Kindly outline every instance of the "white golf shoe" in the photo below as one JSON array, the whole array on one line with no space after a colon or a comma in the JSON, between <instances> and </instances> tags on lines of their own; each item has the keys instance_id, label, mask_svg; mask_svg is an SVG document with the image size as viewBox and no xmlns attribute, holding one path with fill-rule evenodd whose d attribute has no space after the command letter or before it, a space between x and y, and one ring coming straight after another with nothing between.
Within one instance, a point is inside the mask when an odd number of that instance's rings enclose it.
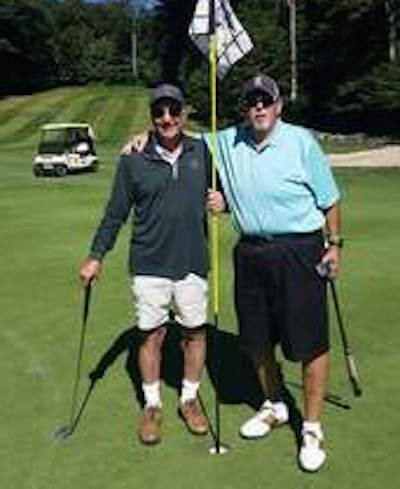
<instances>
[{"instance_id":1,"label":"white golf shoe","mask_svg":"<svg viewBox=\"0 0 400 489\"><path fill-rule=\"evenodd\" d=\"M259 411L251 418L242 425L240 429L240 435L245 438L250 439L257 439L265 436L270 432L272 428L285 424L289 418L289 414L287 406L284 402L280 402L272 403L270 400L266 400L262 405Z\"/></svg>"},{"instance_id":2,"label":"white golf shoe","mask_svg":"<svg viewBox=\"0 0 400 489\"><path fill-rule=\"evenodd\" d=\"M313 427L311 430L305 423L302 430L302 445L299 452L298 460L302 469L308 472L316 472L321 468L325 461L326 457L326 453L322 447L324 439L322 429L319 427Z\"/></svg>"}]
</instances>

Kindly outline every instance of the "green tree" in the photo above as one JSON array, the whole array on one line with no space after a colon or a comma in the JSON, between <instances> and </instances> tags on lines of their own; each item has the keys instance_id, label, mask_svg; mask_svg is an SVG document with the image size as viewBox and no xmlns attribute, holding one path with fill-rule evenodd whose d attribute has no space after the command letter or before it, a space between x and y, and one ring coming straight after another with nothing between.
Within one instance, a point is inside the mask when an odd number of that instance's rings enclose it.
<instances>
[{"instance_id":1,"label":"green tree","mask_svg":"<svg viewBox=\"0 0 400 489\"><path fill-rule=\"evenodd\" d=\"M309 41L308 45L310 60L308 78L309 103L307 116L313 125L317 125L327 129L335 127L339 130L362 129L357 121L351 105L351 100L343 95L343 87L354 84L386 59L387 48L386 41L386 18L382 2L371 2L367 0L356 0L352 3L341 0L332 1L310 0L306 2L305 11Z\"/></svg>"},{"instance_id":2,"label":"green tree","mask_svg":"<svg viewBox=\"0 0 400 489\"><path fill-rule=\"evenodd\" d=\"M63 83L86 83L90 81L113 81L124 82L132 80L130 69L130 38L131 20L127 1L122 1L103 4L87 4L81 0L66 0L55 5L53 9L57 26L57 63L59 80Z\"/></svg>"},{"instance_id":3,"label":"green tree","mask_svg":"<svg viewBox=\"0 0 400 489\"><path fill-rule=\"evenodd\" d=\"M160 0L155 8L155 14L158 24L158 28L154 35L153 41L157 43L161 65L161 74L162 78L170 80L176 80L182 76L182 72L183 62L189 45L188 30L192 17L196 2L196 0L187 0L183 2L179 0Z\"/></svg>"},{"instance_id":4,"label":"green tree","mask_svg":"<svg viewBox=\"0 0 400 489\"><path fill-rule=\"evenodd\" d=\"M0 63L3 67L0 84L0 93L11 93L28 92L42 87L54 82L54 76L55 68L54 63L55 41L54 43L55 25L52 17L46 6L33 0L2 0L0 7Z\"/></svg>"},{"instance_id":5,"label":"green tree","mask_svg":"<svg viewBox=\"0 0 400 489\"><path fill-rule=\"evenodd\" d=\"M86 6L82 0L67 0L64 2L59 2L55 5L53 10L57 27L56 43L57 45L57 71L60 82L69 84L80 83L85 83L88 79L88 75L86 71L85 58L87 55L89 45L94 41L95 37L87 18L87 13Z\"/></svg>"},{"instance_id":6,"label":"green tree","mask_svg":"<svg viewBox=\"0 0 400 489\"><path fill-rule=\"evenodd\" d=\"M86 7L87 11L86 15L88 24L93 32L95 39L106 38L113 45L114 51L114 61L119 61L124 63L129 62L131 51L130 38L132 26L131 7L131 2L128 0L122 0L101 4L93 4Z\"/></svg>"},{"instance_id":7,"label":"green tree","mask_svg":"<svg viewBox=\"0 0 400 489\"><path fill-rule=\"evenodd\" d=\"M108 81L113 78L113 62L115 58L114 46L110 40L105 37L100 37L102 38L93 39L87 47L85 56L82 59L80 68L81 72L85 74L87 80L94 81Z\"/></svg>"}]
</instances>

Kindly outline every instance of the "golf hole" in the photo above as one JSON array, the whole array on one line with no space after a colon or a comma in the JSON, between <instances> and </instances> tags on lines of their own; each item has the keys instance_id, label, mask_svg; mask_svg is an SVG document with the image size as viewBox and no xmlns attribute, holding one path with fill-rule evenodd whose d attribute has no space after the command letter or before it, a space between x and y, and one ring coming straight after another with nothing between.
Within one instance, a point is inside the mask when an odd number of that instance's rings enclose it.
<instances>
[{"instance_id":1,"label":"golf hole","mask_svg":"<svg viewBox=\"0 0 400 489\"><path fill-rule=\"evenodd\" d=\"M213 455L222 455L226 454L230 451L229 447L222 445L220 445L219 450L219 451L216 450L218 449L214 446L209 449L209 453Z\"/></svg>"}]
</instances>

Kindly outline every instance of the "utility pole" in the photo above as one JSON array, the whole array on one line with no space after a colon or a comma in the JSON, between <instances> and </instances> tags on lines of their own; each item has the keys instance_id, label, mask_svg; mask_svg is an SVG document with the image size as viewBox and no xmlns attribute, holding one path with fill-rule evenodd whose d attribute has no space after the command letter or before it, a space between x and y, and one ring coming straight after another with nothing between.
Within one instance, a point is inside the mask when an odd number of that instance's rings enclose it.
<instances>
[{"instance_id":1,"label":"utility pole","mask_svg":"<svg viewBox=\"0 0 400 489\"><path fill-rule=\"evenodd\" d=\"M138 53L137 30L137 14L138 14L136 2L135 0L131 0L131 4L130 6L132 22L131 41L131 53L132 71L132 75L135 80L138 78L138 62L137 64L138 57Z\"/></svg>"},{"instance_id":2,"label":"utility pole","mask_svg":"<svg viewBox=\"0 0 400 489\"><path fill-rule=\"evenodd\" d=\"M397 58L397 45L396 47L397 42L396 21L396 11L395 0L385 0L385 7L386 15L388 23L388 34L389 54L389 58L390 62L396 62Z\"/></svg>"},{"instance_id":3,"label":"utility pole","mask_svg":"<svg viewBox=\"0 0 400 489\"><path fill-rule=\"evenodd\" d=\"M296 0L287 0L287 4L289 9L289 28L290 50L291 77L291 86L290 101L295 102L297 98L298 87L297 74L297 53L296 30Z\"/></svg>"}]
</instances>

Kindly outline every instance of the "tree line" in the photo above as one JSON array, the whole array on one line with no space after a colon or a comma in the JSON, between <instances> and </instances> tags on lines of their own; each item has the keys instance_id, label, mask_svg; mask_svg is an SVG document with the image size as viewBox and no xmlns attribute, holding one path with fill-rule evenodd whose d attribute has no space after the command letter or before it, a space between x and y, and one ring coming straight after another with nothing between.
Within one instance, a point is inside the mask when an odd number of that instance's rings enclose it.
<instances>
[{"instance_id":1,"label":"tree line","mask_svg":"<svg viewBox=\"0 0 400 489\"><path fill-rule=\"evenodd\" d=\"M400 112L400 1L394 0L231 0L232 6L254 42L255 50L233 67L224 81L219 84L219 112L222 123L232 122L238 117L242 81L260 70L278 79L286 99L286 116L323 129L391 133L399 134L398 123ZM0 4L0 60L1 66L0 95L28 93L56 86L94 83L133 83L149 85L157 80L181 80L198 119L206 124L208 119L208 86L207 63L186 35L197 0L160 0L149 3L137 0L116 0L100 3L87 3L82 0L2 0Z\"/></svg>"}]
</instances>

